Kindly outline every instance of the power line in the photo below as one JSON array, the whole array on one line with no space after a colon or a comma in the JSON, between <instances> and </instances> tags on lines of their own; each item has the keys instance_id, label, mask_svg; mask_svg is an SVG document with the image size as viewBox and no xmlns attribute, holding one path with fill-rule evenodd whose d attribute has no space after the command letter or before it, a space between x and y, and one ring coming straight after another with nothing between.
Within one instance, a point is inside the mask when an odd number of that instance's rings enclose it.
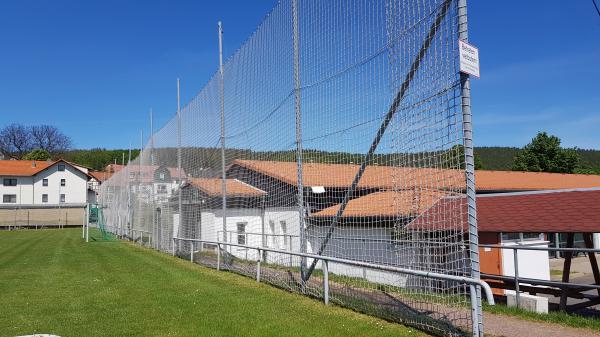
<instances>
[{"instance_id":1,"label":"power line","mask_svg":"<svg viewBox=\"0 0 600 337\"><path fill-rule=\"evenodd\" d=\"M600 16L600 10L598 6L599 5L597 5L595 0L592 0L592 2L599 16Z\"/></svg>"}]
</instances>

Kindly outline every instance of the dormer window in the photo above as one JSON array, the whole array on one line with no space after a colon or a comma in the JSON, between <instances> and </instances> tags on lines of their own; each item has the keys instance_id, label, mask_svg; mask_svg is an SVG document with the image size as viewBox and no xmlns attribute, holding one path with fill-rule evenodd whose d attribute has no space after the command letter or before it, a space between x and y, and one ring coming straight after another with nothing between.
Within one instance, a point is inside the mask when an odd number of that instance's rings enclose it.
<instances>
[{"instance_id":1,"label":"dormer window","mask_svg":"<svg viewBox=\"0 0 600 337\"><path fill-rule=\"evenodd\" d=\"M65 171L65 165L63 164L58 164L58 171Z\"/></svg>"}]
</instances>

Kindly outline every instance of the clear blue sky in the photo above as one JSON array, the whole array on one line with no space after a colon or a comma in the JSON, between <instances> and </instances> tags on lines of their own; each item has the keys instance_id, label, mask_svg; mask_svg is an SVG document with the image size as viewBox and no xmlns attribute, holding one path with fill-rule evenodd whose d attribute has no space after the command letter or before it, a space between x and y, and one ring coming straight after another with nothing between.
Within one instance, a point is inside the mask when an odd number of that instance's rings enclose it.
<instances>
[{"instance_id":1,"label":"clear blue sky","mask_svg":"<svg viewBox=\"0 0 600 337\"><path fill-rule=\"evenodd\" d=\"M62 1L22 1L0 2L0 127L13 122L25 124L46 123L56 125L72 138L76 148L106 147L121 148L139 144L139 129L143 127L148 132L148 108L154 107L156 126L160 126L175 114L176 107L175 78L181 77L183 103L187 102L200 90L217 68L216 22L223 19L225 30L225 56L232 55L274 5L275 1ZM544 130L562 137L564 145L600 149L600 19L590 0L570 1L515 1L495 2L470 0L469 5L470 41L480 48L481 79L474 79L472 87L476 146L522 146L530 140L538 130Z\"/></svg>"}]
</instances>

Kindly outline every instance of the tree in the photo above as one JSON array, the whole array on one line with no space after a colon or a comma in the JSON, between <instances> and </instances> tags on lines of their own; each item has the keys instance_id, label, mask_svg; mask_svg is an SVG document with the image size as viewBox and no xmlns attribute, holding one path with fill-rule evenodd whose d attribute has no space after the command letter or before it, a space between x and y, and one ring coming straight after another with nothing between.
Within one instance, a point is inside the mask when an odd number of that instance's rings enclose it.
<instances>
[{"instance_id":1,"label":"tree","mask_svg":"<svg viewBox=\"0 0 600 337\"><path fill-rule=\"evenodd\" d=\"M463 145L455 145L447 151L442 154L442 160L441 164L443 168L451 169L460 167L461 169L465 169L465 153ZM481 159L477 153L474 153L474 168L477 170L481 170L485 168Z\"/></svg>"},{"instance_id":2,"label":"tree","mask_svg":"<svg viewBox=\"0 0 600 337\"><path fill-rule=\"evenodd\" d=\"M28 127L18 124L11 124L0 130L0 151L5 155L18 159L22 159L24 155L36 149L41 149L46 151L53 156L61 154L70 149L71 145L71 141L69 137L65 135L56 127L48 125L41 125Z\"/></svg>"},{"instance_id":3,"label":"tree","mask_svg":"<svg viewBox=\"0 0 600 337\"><path fill-rule=\"evenodd\" d=\"M52 154L60 154L70 149L71 145L71 139L54 126L48 125L30 126L30 132L34 148L42 149Z\"/></svg>"},{"instance_id":4,"label":"tree","mask_svg":"<svg viewBox=\"0 0 600 337\"><path fill-rule=\"evenodd\" d=\"M5 155L14 157L18 159L21 159L23 155L33 150L32 142L28 128L22 125L13 123L0 130L0 151Z\"/></svg>"},{"instance_id":5,"label":"tree","mask_svg":"<svg viewBox=\"0 0 600 337\"><path fill-rule=\"evenodd\" d=\"M36 149L23 156L23 158L21 159L28 160L35 160L42 161L46 160L51 159L51 156L49 152L43 149Z\"/></svg>"},{"instance_id":6,"label":"tree","mask_svg":"<svg viewBox=\"0 0 600 337\"><path fill-rule=\"evenodd\" d=\"M557 136L549 135L545 132L539 132L533 140L528 144L516 155L513 166L513 170L518 171L550 172L561 173L573 173L579 165L580 159L576 149L565 149L560 146L561 140Z\"/></svg>"}]
</instances>

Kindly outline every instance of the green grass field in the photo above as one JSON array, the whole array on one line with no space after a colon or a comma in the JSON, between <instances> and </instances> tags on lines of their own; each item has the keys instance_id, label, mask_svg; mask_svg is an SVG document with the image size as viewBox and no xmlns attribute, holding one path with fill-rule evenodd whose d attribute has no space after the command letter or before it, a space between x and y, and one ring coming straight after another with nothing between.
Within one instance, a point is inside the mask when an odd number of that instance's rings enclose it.
<instances>
[{"instance_id":1,"label":"green grass field","mask_svg":"<svg viewBox=\"0 0 600 337\"><path fill-rule=\"evenodd\" d=\"M282 291L241 276L205 268L171 256L117 241L83 243L80 229L0 232L0 336L12 336L39 333L52 333L63 337L122 336L411 336L425 336L414 329L391 323L333 306L326 306L315 300Z\"/></svg>"}]
</instances>

